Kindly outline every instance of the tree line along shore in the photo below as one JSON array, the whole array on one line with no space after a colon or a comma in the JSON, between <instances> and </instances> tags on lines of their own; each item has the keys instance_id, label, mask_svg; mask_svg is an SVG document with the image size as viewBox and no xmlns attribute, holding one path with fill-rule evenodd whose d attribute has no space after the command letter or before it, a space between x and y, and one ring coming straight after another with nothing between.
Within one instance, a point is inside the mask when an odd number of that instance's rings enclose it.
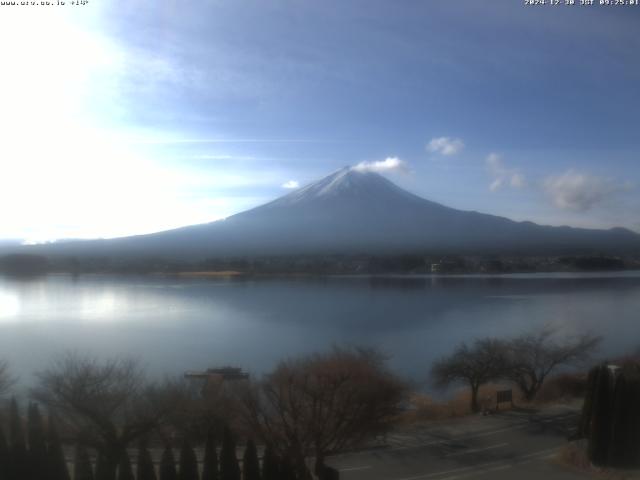
<instances>
[{"instance_id":1,"label":"tree line along shore","mask_svg":"<svg viewBox=\"0 0 640 480\"><path fill-rule=\"evenodd\" d=\"M174 275L187 274L203 276L266 275L294 274L298 275L359 274L464 274L474 273L487 274L553 272L587 272L633 270L640 270L640 256L615 256L603 254L585 254L557 256L505 255L452 255L444 253L434 254L346 255L304 255L208 258L200 260L184 260L159 257L77 256L50 256L20 253L0 256L0 273L18 276L32 276L50 273L119 273L146 274L150 273Z\"/></svg>"}]
</instances>

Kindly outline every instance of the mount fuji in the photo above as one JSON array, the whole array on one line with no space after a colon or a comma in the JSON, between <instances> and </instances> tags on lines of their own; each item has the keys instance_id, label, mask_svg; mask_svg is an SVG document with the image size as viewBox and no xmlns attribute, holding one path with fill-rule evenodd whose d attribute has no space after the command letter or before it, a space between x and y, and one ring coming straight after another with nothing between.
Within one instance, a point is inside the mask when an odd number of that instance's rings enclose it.
<instances>
[{"instance_id":1,"label":"mount fuji","mask_svg":"<svg viewBox=\"0 0 640 480\"><path fill-rule=\"evenodd\" d=\"M525 255L547 254L552 255L591 253L640 253L640 235L622 228L603 230L544 226L471 211L456 210L422 198L402 189L379 174L346 167L322 179L266 204L218 221L151 234L107 240L76 241L50 245L47 249L49 254L148 256L188 259L225 256L430 253L469 254L506 253Z\"/></svg>"}]
</instances>

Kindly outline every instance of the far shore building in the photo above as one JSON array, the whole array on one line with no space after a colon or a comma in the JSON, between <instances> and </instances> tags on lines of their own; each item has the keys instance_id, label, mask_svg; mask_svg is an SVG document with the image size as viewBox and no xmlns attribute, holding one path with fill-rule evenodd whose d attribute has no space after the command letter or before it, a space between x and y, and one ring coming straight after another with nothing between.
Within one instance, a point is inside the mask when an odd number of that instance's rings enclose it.
<instances>
[{"instance_id":1,"label":"far shore building","mask_svg":"<svg viewBox=\"0 0 640 480\"><path fill-rule=\"evenodd\" d=\"M232 382L245 381L249 379L249 373L245 372L240 367L223 366L225 367L214 368L210 368L204 371L191 371L185 372L184 377L194 383L194 386L198 387L202 395L206 394L206 392L214 388L219 388L226 382Z\"/></svg>"}]
</instances>

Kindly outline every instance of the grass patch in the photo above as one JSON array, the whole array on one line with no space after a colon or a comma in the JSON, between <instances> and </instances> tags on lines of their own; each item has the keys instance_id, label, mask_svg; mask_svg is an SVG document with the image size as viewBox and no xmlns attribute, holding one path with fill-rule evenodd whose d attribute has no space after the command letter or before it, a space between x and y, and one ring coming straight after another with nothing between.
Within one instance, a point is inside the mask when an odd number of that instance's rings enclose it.
<instances>
[{"instance_id":1,"label":"grass patch","mask_svg":"<svg viewBox=\"0 0 640 480\"><path fill-rule=\"evenodd\" d=\"M435 421L463 417L471 414L471 394L469 389L460 389L449 400L437 400L430 396L425 394L413 394L410 399L411 409L404 414L402 420L407 423L416 422ZM491 410L495 410L496 404L496 392L510 387L496 384L489 384L480 388L478 397L481 411ZM506 409L510 408L509 404L501 404L500 409ZM514 402L520 399L514 389Z\"/></svg>"},{"instance_id":2,"label":"grass patch","mask_svg":"<svg viewBox=\"0 0 640 480\"><path fill-rule=\"evenodd\" d=\"M606 468L602 468L592 465L587 456L587 444L586 440L579 440L568 444L562 448L556 456L555 461L561 465L591 476L594 478L605 480L640 480L640 471L625 471Z\"/></svg>"},{"instance_id":3,"label":"grass patch","mask_svg":"<svg viewBox=\"0 0 640 480\"><path fill-rule=\"evenodd\" d=\"M512 389L514 406L525 408L535 408L549 405L566 404L571 404L583 398L586 392L587 382L587 373L564 373L549 378L545 383L533 402L527 402L518 389L508 384L488 384L481 387L478 395L481 411L496 412L496 405L497 392L501 390ZM469 389L462 387L454 393L451 398L444 400L436 399L430 395L415 393L410 398L411 408L402 415L401 423L423 422L436 421L463 417L472 414L470 406L471 394ZM510 409L511 405L503 403L498 407L501 411Z\"/></svg>"}]
</instances>

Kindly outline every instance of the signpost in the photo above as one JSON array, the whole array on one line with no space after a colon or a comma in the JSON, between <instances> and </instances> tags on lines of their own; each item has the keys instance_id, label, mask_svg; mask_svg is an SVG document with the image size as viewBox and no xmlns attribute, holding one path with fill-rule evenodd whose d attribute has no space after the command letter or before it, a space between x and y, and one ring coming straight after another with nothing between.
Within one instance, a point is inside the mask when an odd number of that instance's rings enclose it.
<instances>
[{"instance_id":1,"label":"signpost","mask_svg":"<svg viewBox=\"0 0 640 480\"><path fill-rule=\"evenodd\" d=\"M511 389L507 390L497 391L497 397L496 410L499 410L499 407L500 403L504 403L508 402L510 403L512 408L513 408L513 391Z\"/></svg>"}]
</instances>

